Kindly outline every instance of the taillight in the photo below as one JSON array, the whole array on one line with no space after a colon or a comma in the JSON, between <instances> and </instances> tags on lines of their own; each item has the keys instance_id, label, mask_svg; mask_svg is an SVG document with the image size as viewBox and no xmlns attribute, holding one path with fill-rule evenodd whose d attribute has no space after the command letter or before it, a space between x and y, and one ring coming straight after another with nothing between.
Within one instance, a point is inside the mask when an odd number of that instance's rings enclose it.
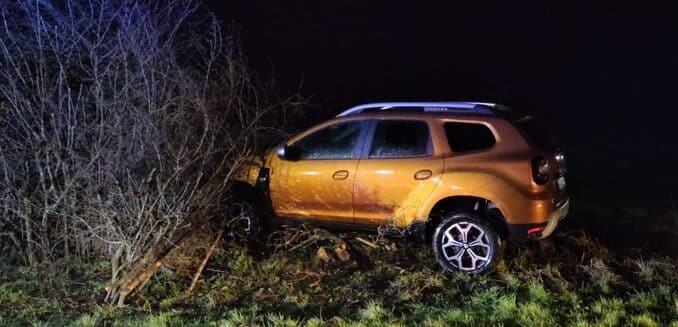
<instances>
[{"instance_id":1,"label":"taillight","mask_svg":"<svg viewBox=\"0 0 678 327\"><path fill-rule=\"evenodd\" d=\"M544 231L545 227L546 226L536 226L538 227L533 227L528 229L527 232L527 237L530 238L535 238L541 236L541 233Z\"/></svg>"},{"instance_id":2,"label":"taillight","mask_svg":"<svg viewBox=\"0 0 678 327\"><path fill-rule=\"evenodd\" d=\"M555 158L558 168L558 170L561 175L565 173L567 169L566 164L565 157L564 153L559 151L555 154Z\"/></svg>"},{"instance_id":3,"label":"taillight","mask_svg":"<svg viewBox=\"0 0 678 327\"><path fill-rule=\"evenodd\" d=\"M532 160L532 167L533 177L534 181L538 184L543 184L547 182L549 178L549 174L550 168L548 159L541 157L537 157Z\"/></svg>"}]
</instances>

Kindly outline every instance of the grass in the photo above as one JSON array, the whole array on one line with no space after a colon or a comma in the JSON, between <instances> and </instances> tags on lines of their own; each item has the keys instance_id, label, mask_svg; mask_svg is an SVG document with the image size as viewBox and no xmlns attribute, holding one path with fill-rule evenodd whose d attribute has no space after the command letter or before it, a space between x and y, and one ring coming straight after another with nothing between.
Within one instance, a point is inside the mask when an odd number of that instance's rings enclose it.
<instances>
[{"instance_id":1,"label":"grass","mask_svg":"<svg viewBox=\"0 0 678 327\"><path fill-rule=\"evenodd\" d=\"M0 325L145 326L384 326L412 325L427 326L548 326L559 325L582 326L678 326L678 278L675 259L658 257L648 258L621 256L577 230L566 230L541 243L524 243L511 246L495 273L477 277L443 273L437 266L426 246L398 240L385 240L392 243L391 249L380 247L366 252L367 263L336 261L326 265L315 258L315 252L321 244L292 252L253 254L240 247L234 246L218 251L212 259L192 297L183 295L190 277L185 274L166 272L159 274L124 308L117 308L105 303L102 288L109 274L105 261L79 262L64 262L56 266L30 270L5 260L0 265Z\"/></svg>"}]
</instances>

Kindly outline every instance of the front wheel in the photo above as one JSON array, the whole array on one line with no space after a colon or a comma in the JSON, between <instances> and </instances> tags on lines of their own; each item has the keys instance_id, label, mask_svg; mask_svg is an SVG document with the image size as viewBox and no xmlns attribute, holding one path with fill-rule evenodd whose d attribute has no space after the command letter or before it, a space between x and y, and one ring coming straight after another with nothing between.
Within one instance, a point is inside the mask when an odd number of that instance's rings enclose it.
<instances>
[{"instance_id":1,"label":"front wheel","mask_svg":"<svg viewBox=\"0 0 678 327\"><path fill-rule=\"evenodd\" d=\"M237 198L228 205L226 229L224 233L224 241L234 241L241 244L248 245L252 245L260 240L261 235L263 231L263 220L259 209L254 201L246 198Z\"/></svg>"},{"instance_id":2,"label":"front wheel","mask_svg":"<svg viewBox=\"0 0 678 327\"><path fill-rule=\"evenodd\" d=\"M433 233L432 246L436 259L443 269L449 272L462 272L473 275L480 274L492 269L501 258L501 239L491 226L474 213L466 212L452 214L442 220Z\"/></svg>"}]
</instances>

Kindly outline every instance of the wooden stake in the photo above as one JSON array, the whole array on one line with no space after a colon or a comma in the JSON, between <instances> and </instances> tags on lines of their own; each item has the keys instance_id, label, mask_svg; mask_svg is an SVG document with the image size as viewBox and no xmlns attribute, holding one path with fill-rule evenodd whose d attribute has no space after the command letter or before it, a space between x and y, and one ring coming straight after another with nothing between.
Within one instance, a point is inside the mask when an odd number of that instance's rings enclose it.
<instances>
[{"instance_id":1,"label":"wooden stake","mask_svg":"<svg viewBox=\"0 0 678 327\"><path fill-rule=\"evenodd\" d=\"M205 256L201 262L199 266L192 279L191 283L186 292L187 295L191 294L196 285L198 280L201 275L203 270L223 235L224 230L222 227L214 240L211 244Z\"/></svg>"},{"instance_id":2,"label":"wooden stake","mask_svg":"<svg viewBox=\"0 0 678 327\"><path fill-rule=\"evenodd\" d=\"M356 240L359 241L364 244L372 248L377 248L378 246L374 243L364 239L360 237L355 237Z\"/></svg>"}]
</instances>

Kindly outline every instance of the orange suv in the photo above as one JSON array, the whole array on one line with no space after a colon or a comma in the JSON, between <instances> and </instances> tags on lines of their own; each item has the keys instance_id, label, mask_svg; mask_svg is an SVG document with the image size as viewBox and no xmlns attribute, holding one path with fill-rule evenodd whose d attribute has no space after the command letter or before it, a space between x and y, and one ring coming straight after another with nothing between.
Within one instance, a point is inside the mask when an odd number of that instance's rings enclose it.
<instances>
[{"instance_id":1,"label":"orange suv","mask_svg":"<svg viewBox=\"0 0 678 327\"><path fill-rule=\"evenodd\" d=\"M343 230L376 230L384 226L430 242L437 260L444 270L477 274L491 269L501 257L504 239L539 239L549 236L569 211L569 201L566 192L564 155L556 150L540 146L543 142L533 136L531 116L518 116L505 106L487 103L467 102L396 102L359 105L345 111L333 119L314 126L272 150L262 159L249 158L238 176L234 191L239 201L234 201L237 219L230 224L230 230L249 240L255 239L264 226L287 224L294 222L310 223Z\"/></svg>"}]
</instances>

